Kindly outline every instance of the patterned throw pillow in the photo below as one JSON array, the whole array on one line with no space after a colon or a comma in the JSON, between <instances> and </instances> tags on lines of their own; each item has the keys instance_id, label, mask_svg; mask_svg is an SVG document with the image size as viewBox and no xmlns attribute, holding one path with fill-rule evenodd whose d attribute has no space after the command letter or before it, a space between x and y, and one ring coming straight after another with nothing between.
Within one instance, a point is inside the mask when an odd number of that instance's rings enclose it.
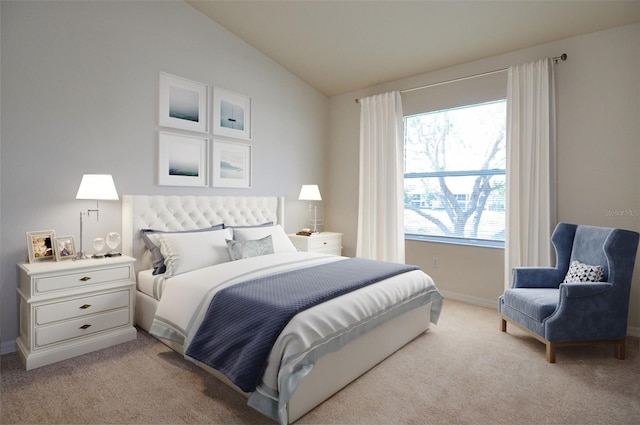
<instances>
[{"instance_id":1,"label":"patterned throw pillow","mask_svg":"<svg viewBox=\"0 0 640 425\"><path fill-rule=\"evenodd\" d=\"M602 281L604 273L604 266L595 266L582 263L578 261L572 261L563 283L592 282L598 282Z\"/></svg>"},{"instance_id":2,"label":"patterned throw pillow","mask_svg":"<svg viewBox=\"0 0 640 425\"><path fill-rule=\"evenodd\" d=\"M270 254L274 253L273 243L271 234L261 239L241 241L233 240L226 240L227 247L232 260L236 260L259 256Z\"/></svg>"}]
</instances>

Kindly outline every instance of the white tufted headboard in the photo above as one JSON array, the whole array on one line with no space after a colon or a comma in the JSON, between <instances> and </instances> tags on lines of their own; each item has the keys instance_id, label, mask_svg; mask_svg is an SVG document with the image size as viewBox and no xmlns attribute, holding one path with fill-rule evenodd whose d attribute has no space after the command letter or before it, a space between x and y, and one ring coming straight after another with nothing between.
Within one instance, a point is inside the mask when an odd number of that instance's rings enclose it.
<instances>
[{"instance_id":1,"label":"white tufted headboard","mask_svg":"<svg viewBox=\"0 0 640 425\"><path fill-rule=\"evenodd\" d=\"M267 222L284 225L284 197L276 197L190 196L122 195L122 248L123 254L131 256L137 259L136 270L142 270L150 267L149 259L144 256L146 249L140 235L140 229L175 230L189 230L208 227L222 223L229 226L257 225Z\"/></svg>"}]
</instances>

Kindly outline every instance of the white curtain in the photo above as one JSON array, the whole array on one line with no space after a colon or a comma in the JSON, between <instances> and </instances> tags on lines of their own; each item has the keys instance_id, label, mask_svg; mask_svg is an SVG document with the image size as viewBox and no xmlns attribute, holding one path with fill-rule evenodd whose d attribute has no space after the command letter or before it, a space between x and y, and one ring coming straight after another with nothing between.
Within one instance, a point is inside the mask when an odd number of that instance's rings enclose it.
<instances>
[{"instance_id":1,"label":"white curtain","mask_svg":"<svg viewBox=\"0 0 640 425\"><path fill-rule=\"evenodd\" d=\"M391 92L361 99L360 132L360 140L359 207L356 256L371 259L401 263L405 262L403 206L404 150L403 133L403 118L400 92Z\"/></svg>"},{"instance_id":2,"label":"white curtain","mask_svg":"<svg viewBox=\"0 0 640 425\"><path fill-rule=\"evenodd\" d=\"M507 116L507 167L505 265L505 287L510 287L512 267L524 266L551 266L552 248L550 241L550 236L556 224L555 132L555 99L554 66L553 61L547 58L542 60L510 67L508 71Z\"/></svg>"}]
</instances>

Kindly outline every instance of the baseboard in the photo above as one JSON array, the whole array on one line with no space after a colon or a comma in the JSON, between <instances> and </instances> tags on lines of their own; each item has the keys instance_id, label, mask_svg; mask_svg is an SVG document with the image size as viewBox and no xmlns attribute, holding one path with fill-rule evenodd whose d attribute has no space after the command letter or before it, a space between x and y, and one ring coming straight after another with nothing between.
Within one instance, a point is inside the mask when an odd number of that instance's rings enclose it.
<instances>
[{"instance_id":1,"label":"baseboard","mask_svg":"<svg viewBox=\"0 0 640 425\"><path fill-rule=\"evenodd\" d=\"M440 290L439 292L443 295L445 299L450 299L463 302L474 305L495 309L497 310L498 306L498 302L496 297L496 300L489 300L458 293Z\"/></svg>"},{"instance_id":2,"label":"baseboard","mask_svg":"<svg viewBox=\"0 0 640 425\"><path fill-rule=\"evenodd\" d=\"M440 290L440 292L447 300L447 298L458 301L464 302L470 304L488 308L497 309L497 299L493 301L481 298L469 296L464 294ZM627 330L627 335L631 337L640 338L640 327L629 326Z\"/></svg>"},{"instance_id":3,"label":"baseboard","mask_svg":"<svg viewBox=\"0 0 640 425\"><path fill-rule=\"evenodd\" d=\"M16 351L17 349L15 340L10 340L12 341L8 341L0 343L0 355L3 355L12 353Z\"/></svg>"}]
</instances>

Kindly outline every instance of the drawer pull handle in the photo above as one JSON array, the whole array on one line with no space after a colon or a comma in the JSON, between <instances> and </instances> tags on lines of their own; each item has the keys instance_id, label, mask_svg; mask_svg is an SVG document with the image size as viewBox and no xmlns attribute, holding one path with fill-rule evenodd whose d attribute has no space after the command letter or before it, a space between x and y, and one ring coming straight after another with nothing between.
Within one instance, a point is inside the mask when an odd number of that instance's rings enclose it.
<instances>
[{"instance_id":1,"label":"drawer pull handle","mask_svg":"<svg viewBox=\"0 0 640 425\"><path fill-rule=\"evenodd\" d=\"M78 329L82 329L84 330L89 328L90 327L92 326L90 324L86 324L82 326Z\"/></svg>"},{"instance_id":2,"label":"drawer pull handle","mask_svg":"<svg viewBox=\"0 0 640 425\"><path fill-rule=\"evenodd\" d=\"M81 278L78 280L85 282L91 279L91 277L86 276Z\"/></svg>"},{"instance_id":3,"label":"drawer pull handle","mask_svg":"<svg viewBox=\"0 0 640 425\"><path fill-rule=\"evenodd\" d=\"M323 242L323 245L327 245L327 242Z\"/></svg>"},{"instance_id":4,"label":"drawer pull handle","mask_svg":"<svg viewBox=\"0 0 640 425\"><path fill-rule=\"evenodd\" d=\"M85 304L79 307L81 309L87 309L91 307L91 305L87 304Z\"/></svg>"}]
</instances>

